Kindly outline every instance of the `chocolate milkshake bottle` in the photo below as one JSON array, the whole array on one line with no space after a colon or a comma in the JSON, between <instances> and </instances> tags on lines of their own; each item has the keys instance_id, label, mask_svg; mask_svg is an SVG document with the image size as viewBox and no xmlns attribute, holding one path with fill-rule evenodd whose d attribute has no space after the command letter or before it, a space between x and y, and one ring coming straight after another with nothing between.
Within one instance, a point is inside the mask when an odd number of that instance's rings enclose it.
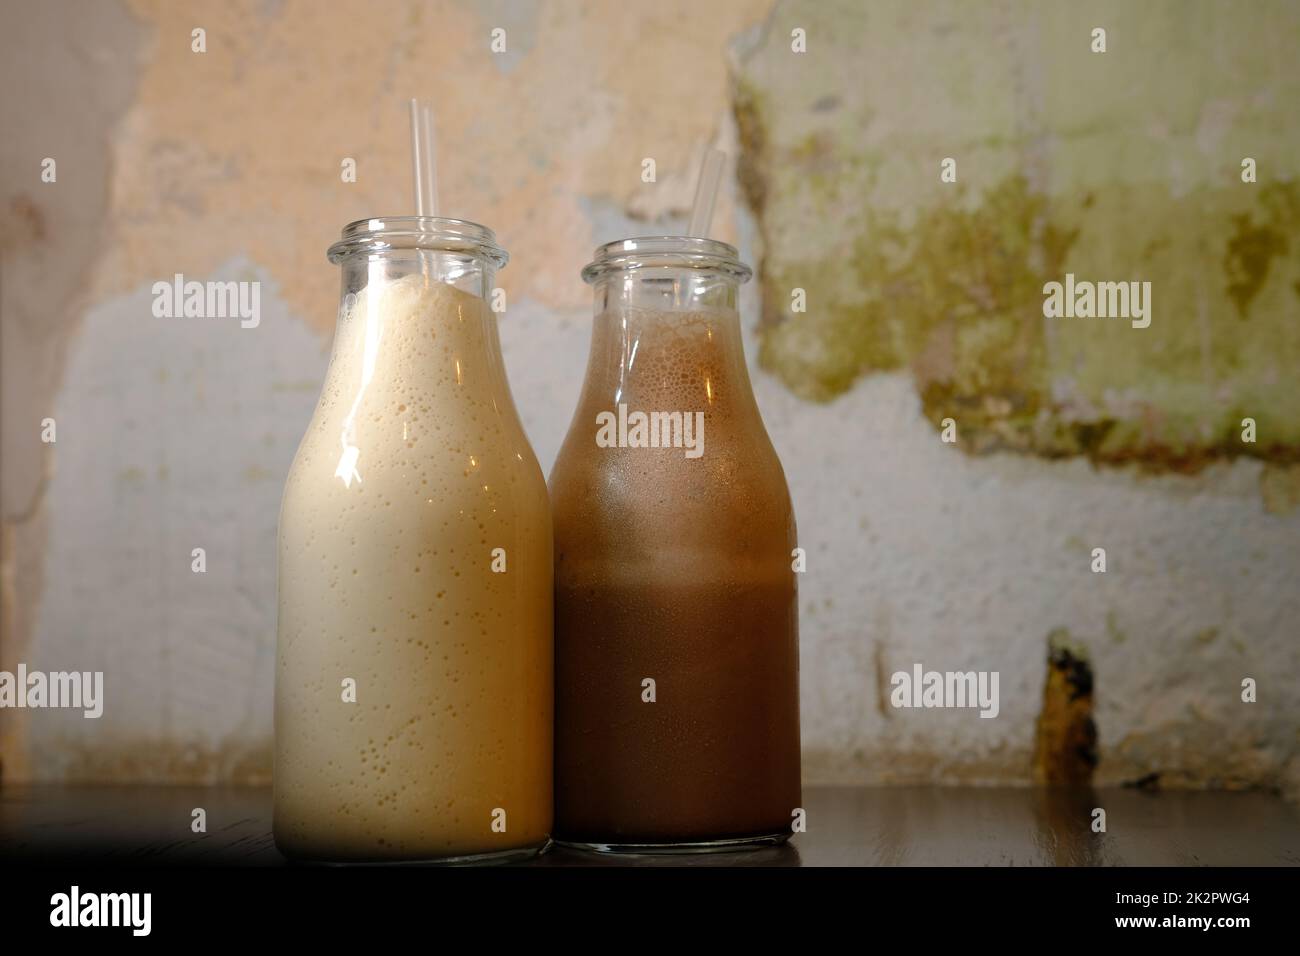
<instances>
[{"instance_id":1,"label":"chocolate milkshake bottle","mask_svg":"<svg viewBox=\"0 0 1300 956\"><path fill-rule=\"evenodd\" d=\"M342 299L330 361L317 407L288 474L280 516L273 829L277 846L289 856L327 861L507 859L532 854L548 840L552 815L552 535L546 486L515 409L505 375L494 315L485 301L506 258L489 228L426 215L352 222L329 253L342 270Z\"/></svg>"},{"instance_id":2,"label":"chocolate milkshake bottle","mask_svg":"<svg viewBox=\"0 0 1300 956\"><path fill-rule=\"evenodd\" d=\"M783 842L800 798L796 573L791 568L796 526L784 473L762 422L748 379L737 310L738 286L752 275L731 246L703 238L626 239L600 247L582 275L595 291L595 315L587 373L577 410L550 479L555 537L556 617L556 837L561 842L599 850L652 851L730 849Z\"/></svg>"}]
</instances>

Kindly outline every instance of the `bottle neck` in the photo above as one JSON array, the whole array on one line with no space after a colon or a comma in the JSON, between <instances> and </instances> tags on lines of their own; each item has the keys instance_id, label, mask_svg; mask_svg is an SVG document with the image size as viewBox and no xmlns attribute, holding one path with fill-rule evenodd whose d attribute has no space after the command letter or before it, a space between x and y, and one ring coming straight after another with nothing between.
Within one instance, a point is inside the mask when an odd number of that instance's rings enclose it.
<instances>
[{"instance_id":1,"label":"bottle neck","mask_svg":"<svg viewBox=\"0 0 1300 956\"><path fill-rule=\"evenodd\" d=\"M442 415L473 414L483 405L499 413L514 414L495 319L488 302L495 276L495 263L481 257L423 249L404 249L348 256L342 260L342 294L327 379L327 390L345 395L350 406L349 422L372 391L390 390L431 407L436 402Z\"/></svg>"},{"instance_id":2,"label":"bottle neck","mask_svg":"<svg viewBox=\"0 0 1300 956\"><path fill-rule=\"evenodd\" d=\"M411 283L418 281L428 285L436 283L447 286L481 300L490 300L495 282L495 264L487 259L469 254L419 249L393 249L381 254L359 254L340 259L341 301L361 296L367 288L378 290L387 284L401 280Z\"/></svg>"},{"instance_id":3,"label":"bottle neck","mask_svg":"<svg viewBox=\"0 0 1300 956\"><path fill-rule=\"evenodd\" d=\"M494 232L486 227L469 221L434 217L407 216L358 220L343 227L341 238L330 247L328 257L341 267L342 288L338 332L342 332L346 313L361 299L377 300L380 293L395 286L452 289L486 303L493 293L496 271L505 265L509 257L497 244ZM457 296L443 296L453 302Z\"/></svg>"},{"instance_id":4,"label":"bottle neck","mask_svg":"<svg viewBox=\"0 0 1300 956\"><path fill-rule=\"evenodd\" d=\"M658 267L650 269L610 270L595 281L595 315L585 390L586 399L616 413L618 405L627 405L630 411L663 412L727 411L729 415L757 414L744 356L737 306L737 278L719 272L689 268Z\"/></svg>"}]
</instances>

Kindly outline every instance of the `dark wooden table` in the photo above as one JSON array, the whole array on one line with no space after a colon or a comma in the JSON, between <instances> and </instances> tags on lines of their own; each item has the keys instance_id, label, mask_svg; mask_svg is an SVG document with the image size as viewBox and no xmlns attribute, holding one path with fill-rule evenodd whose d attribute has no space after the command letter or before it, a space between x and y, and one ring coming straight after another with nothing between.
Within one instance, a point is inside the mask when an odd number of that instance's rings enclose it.
<instances>
[{"instance_id":1,"label":"dark wooden table","mask_svg":"<svg viewBox=\"0 0 1300 956\"><path fill-rule=\"evenodd\" d=\"M1080 792L1001 788L814 788L804 791L809 829L784 847L747 853L657 857L607 857L557 848L525 866L636 866L1068 865L1300 865L1300 809L1273 795L1253 792L1153 792L1119 788ZM9 861L159 865L284 865L270 834L270 791L261 789L122 786L6 786L0 789L0 855ZM207 812L207 833L191 833L191 811L200 806ZM1093 834L1090 824L1095 806L1106 810L1107 832Z\"/></svg>"}]
</instances>

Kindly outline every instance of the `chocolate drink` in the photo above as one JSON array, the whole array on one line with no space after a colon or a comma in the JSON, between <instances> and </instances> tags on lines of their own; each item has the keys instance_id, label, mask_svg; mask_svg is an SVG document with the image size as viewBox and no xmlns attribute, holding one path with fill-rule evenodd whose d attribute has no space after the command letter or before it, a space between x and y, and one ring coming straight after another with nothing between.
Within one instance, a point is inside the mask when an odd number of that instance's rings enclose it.
<instances>
[{"instance_id":1,"label":"chocolate drink","mask_svg":"<svg viewBox=\"0 0 1300 956\"><path fill-rule=\"evenodd\" d=\"M671 292L654 293L655 269L639 262L632 284L648 286L628 299L627 269L617 262L598 278L598 307L585 390L550 480L556 541L556 834L560 840L603 848L698 847L725 841L768 843L787 837L800 797L796 575L791 568L796 529L784 475L753 400L733 301L735 279L690 266L685 282L670 260L658 269ZM659 441L638 443L635 414L661 413ZM668 295L682 308L644 309L638 303L664 304ZM678 429L673 412L703 427ZM599 440L600 423L618 422Z\"/></svg>"}]
</instances>

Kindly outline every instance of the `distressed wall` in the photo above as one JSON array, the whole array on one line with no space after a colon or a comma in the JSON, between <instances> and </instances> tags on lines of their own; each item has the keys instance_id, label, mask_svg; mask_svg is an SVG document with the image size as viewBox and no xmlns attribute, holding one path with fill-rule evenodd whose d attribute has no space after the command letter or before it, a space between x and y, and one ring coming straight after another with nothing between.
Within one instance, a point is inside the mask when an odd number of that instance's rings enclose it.
<instances>
[{"instance_id":1,"label":"distressed wall","mask_svg":"<svg viewBox=\"0 0 1300 956\"><path fill-rule=\"evenodd\" d=\"M1300 130L1292 119L1300 91L1300 10L1287 3L1258 4L1246 23L1229 3L1003 4L991 9L952 4L836 2L783 4L737 74L737 114L746 149L742 175L764 239L762 362L801 396L826 401L874 370L910 368L930 420L955 417L967 448L1024 450L1051 457L1080 454L1105 462L1139 461L1156 469L1195 469L1211 458L1245 455L1283 464L1300 461L1300 393L1291 374L1300 364L1300 181ZM1084 281L1149 281L1153 307L1149 328L1101 318L1044 319L1042 289L1069 273ZM816 52L790 65L791 28L810 30ZM805 287L814 305L797 316L788 307L792 288ZM1258 441L1241 442L1242 418L1257 420ZM1107 50L1093 53L1090 30L1105 27ZM1242 183L1242 158L1257 163L1258 182ZM940 181L942 159L954 159L955 182Z\"/></svg>"},{"instance_id":2,"label":"distressed wall","mask_svg":"<svg viewBox=\"0 0 1300 956\"><path fill-rule=\"evenodd\" d=\"M4 778L260 781L269 774L275 520L281 482L323 373L338 284L323 252L344 221L409 207L404 97L426 95L438 105L440 181L451 213L492 224L515 258L500 278L510 300L500 328L515 398L545 469L566 431L585 363L590 293L576 274L599 241L683 228L700 150L714 142L736 154L714 226L763 269L742 300L755 392L789 477L810 566L801 579L803 729L808 780L1031 781L1036 741L1052 736L1048 639L1087 656L1102 782L1159 774L1170 785L1300 787L1300 517L1295 469L1297 390L1295 178L1296 15L1280 4L1243 19L1210 4L1104 6L1084 15L1072 5L751 3L380 3L367 6L281 2L7 6L0 44L4 113L0 326L3 330L3 604L0 667L105 669L109 697L103 719L0 711ZM1041 282L1062 272L1154 282L1154 322L1143 330L1041 318ZM153 319L148 287L174 275L263 280L262 325ZM999 670L1000 716L890 708L889 676L918 662L929 668ZM1234 444L1233 420L1257 418L1259 445ZM1087 54L1092 19L1109 26L1108 53ZM1234 181L1242 154L1259 160L1259 184ZM59 156L59 183L40 183L39 161ZM1240 703L1241 677L1260 680L1259 704ZM938 182L942 157L958 158L958 183ZM59 421L55 446L37 440L44 415ZM937 423L957 419L960 445L942 443ZM208 53L189 52L192 27L207 29ZM507 29L508 53L488 52L494 26ZM208 573L189 572L194 546L208 549ZM789 312L794 286L808 291L808 312ZM1106 575L1088 570L1096 546L1110 556ZM342 158L357 159L358 182L340 182ZM808 53L789 51L794 27L808 31ZM641 182L642 158L656 158L658 182Z\"/></svg>"},{"instance_id":3,"label":"distressed wall","mask_svg":"<svg viewBox=\"0 0 1300 956\"><path fill-rule=\"evenodd\" d=\"M757 332L759 362L794 394L827 409L819 424L849 444L830 459L850 480L811 506L825 522L857 513L859 534L827 532L836 568L860 568L861 598L810 574L804 592L826 643L813 647L813 684L842 699L824 709L826 743L813 765L875 777L987 778L1023 773L1030 708L1038 706L1038 779L1070 779L1070 759L1085 749L1099 754L1101 779L1296 786L1296 586L1300 565L1295 508L1300 479L1300 229L1300 130L1293 113L1299 87L1300 9L1259 3L1247 19L1229 4L891 3L783 2L736 56L733 103L742 149L739 176L759 234L762 303ZM885 676L915 660L1000 661L1002 676L1019 680L1011 725L992 730L888 708ZM1070 273L1082 280L1151 282L1151 321L1044 317L1044 285ZM1087 671L1087 715L1071 714L1069 682L1058 680L1057 645L1068 645ZM1272 670L1273 702L1252 711L1235 691L1261 665ZM874 715L852 685L868 669L881 684ZM1107 548L1108 573L1090 573L1092 548ZM1106 29L1106 52L1093 52L1094 27ZM953 425L956 447L938 444L944 423ZM811 461L826 452L797 431ZM1257 441L1243 442L1243 418L1254 419ZM1243 157L1265 172L1243 183ZM918 436L913 407L932 429ZM808 52L792 52L803 30ZM940 177L950 157L955 181Z\"/></svg>"}]
</instances>

